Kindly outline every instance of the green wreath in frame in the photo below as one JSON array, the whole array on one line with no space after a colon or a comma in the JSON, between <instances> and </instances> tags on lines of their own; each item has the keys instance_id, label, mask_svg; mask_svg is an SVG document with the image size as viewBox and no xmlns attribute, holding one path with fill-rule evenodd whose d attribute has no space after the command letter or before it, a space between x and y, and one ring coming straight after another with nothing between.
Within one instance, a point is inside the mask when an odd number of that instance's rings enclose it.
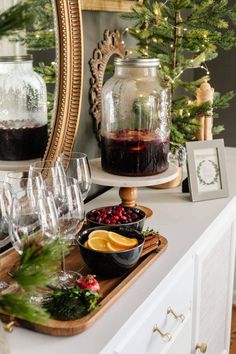
<instances>
[{"instance_id":1,"label":"green wreath in frame","mask_svg":"<svg viewBox=\"0 0 236 354\"><path fill-rule=\"evenodd\" d=\"M200 184L203 185L208 186L213 185L216 183L217 183L219 176L219 168L217 164L213 161L209 159L207 160L203 159L197 166L197 177L199 181ZM212 180L210 181L206 181L206 180L202 178L201 170L203 166L206 162L207 163L211 164L214 169L214 176Z\"/></svg>"}]
</instances>

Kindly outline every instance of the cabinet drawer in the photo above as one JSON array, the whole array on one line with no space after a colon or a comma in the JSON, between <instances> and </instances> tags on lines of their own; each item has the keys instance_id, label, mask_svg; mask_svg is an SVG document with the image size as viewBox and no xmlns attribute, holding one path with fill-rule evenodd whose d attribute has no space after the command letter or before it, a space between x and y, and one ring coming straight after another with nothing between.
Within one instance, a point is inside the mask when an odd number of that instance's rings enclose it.
<instances>
[{"instance_id":1,"label":"cabinet drawer","mask_svg":"<svg viewBox=\"0 0 236 354\"><path fill-rule=\"evenodd\" d=\"M185 322L191 323L191 310L193 287L193 266L192 262L188 262L178 273L171 274L165 281L166 285L161 292L157 288L135 312L116 335L119 339L115 342L113 346L109 346L109 351L102 351L102 354L108 353L121 354L137 354L168 353L168 349L176 338L176 333L181 332L181 327L185 328ZM183 315L179 318L175 318L175 315ZM190 351L190 333L189 335L189 353Z\"/></svg>"}]
</instances>

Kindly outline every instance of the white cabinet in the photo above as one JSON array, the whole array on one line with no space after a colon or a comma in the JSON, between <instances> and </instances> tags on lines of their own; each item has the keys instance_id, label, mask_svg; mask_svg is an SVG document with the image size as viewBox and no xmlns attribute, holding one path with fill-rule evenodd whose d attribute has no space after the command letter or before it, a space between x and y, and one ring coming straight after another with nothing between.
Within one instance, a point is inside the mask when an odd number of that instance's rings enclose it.
<instances>
[{"instance_id":1,"label":"white cabinet","mask_svg":"<svg viewBox=\"0 0 236 354\"><path fill-rule=\"evenodd\" d=\"M222 220L204 236L192 253L173 271L166 277L161 290L157 287L145 302L141 305L100 353L101 354L191 354L205 352L209 354L229 354L230 330L232 300L235 242L235 228L231 220Z\"/></svg>"},{"instance_id":2,"label":"white cabinet","mask_svg":"<svg viewBox=\"0 0 236 354\"><path fill-rule=\"evenodd\" d=\"M234 225L227 226L227 224L222 226L222 230L218 228L211 233L206 240L196 252L195 265L195 305L193 311L193 336L192 353L196 353L196 345L204 343L207 344L207 354L225 354L229 353L231 315L232 301L233 272L234 268L235 240L235 232Z\"/></svg>"},{"instance_id":3,"label":"white cabinet","mask_svg":"<svg viewBox=\"0 0 236 354\"><path fill-rule=\"evenodd\" d=\"M192 313L193 281L193 262L191 259L184 264L178 272L170 275L165 281L162 291L158 288L150 295L142 305L125 324L118 333L101 353L102 354L168 354L174 353L189 354L191 349L191 335ZM178 352L179 348L181 348L181 352Z\"/></svg>"}]
</instances>

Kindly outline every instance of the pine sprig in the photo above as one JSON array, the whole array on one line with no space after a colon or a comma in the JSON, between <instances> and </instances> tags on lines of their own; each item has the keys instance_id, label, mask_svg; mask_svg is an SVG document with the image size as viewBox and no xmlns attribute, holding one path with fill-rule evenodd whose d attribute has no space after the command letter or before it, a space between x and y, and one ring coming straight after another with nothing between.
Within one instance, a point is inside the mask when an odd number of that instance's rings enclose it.
<instances>
[{"instance_id":1,"label":"pine sprig","mask_svg":"<svg viewBox=\"0 0 236 354\"><path fill-rule=\"evenodd\" d=\"M46 287L48 283L50 283L53 278L53 273L58 267L61 257L61 248L62 246L59 241L45 242L38 237L33 237L24 243L23 253L20 258L20 263L18 269L13 272L13 279L18 285L17 291L13 293L9 293L4 295L0 295L0 309L8 313L12 316L14 316L35 322L44 322L49 317L45 310L41 309L36 305L30 302L30 297L37 292L37 287Z\"/></svg>"},{"instance_id":2,"label":"pine sprig","mask_svg":"<svg viewBox=\"0 0 236 354\"><path fill-rule=\"evenodd\" d=\"M0 309L12 315L16 317L25 319L25 320L37 323L42 323L46 321L49 317L49 316L46 311L37 306L34 305L29 302L29 299L28 294L20 292L21 293L7 294L0 297Z\"/></svg>"},{"instance_id":3,"label":"pine sprig","mask_svg":"<svg viewBox=\"0 0 236 354\"><path fill-rule=\"evenodd\" d=\"M60 264L60 260L62 249L64 246L64 251L68 250L65 244L63 245L58 241L50 242L46 242L42 243L42 240L36 238L31 239L25 243L23 253L20 259L20 265L17 270L13 274L13 278L23 289L27 289L29 291L37 287L45 286L53 280L53 274L58 268Z\"/></svg>"}]
</instances>

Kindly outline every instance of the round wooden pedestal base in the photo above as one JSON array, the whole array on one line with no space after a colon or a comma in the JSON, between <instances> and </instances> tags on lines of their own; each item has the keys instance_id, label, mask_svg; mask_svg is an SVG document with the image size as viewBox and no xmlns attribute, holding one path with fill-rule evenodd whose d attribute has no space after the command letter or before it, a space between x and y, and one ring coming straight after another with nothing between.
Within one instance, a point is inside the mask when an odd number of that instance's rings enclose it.
<instances>
[{"instance_id":1,"label":"round wooden pedestal base","mask_svg":"<svg viewBox=\"0 0 236 354\"><path fill-rule=\"evenodd\" d=\"M140 209L145 212L146 216L146 217L150 217L153 215L153 211L151 209L144 206L141 206L136 203L136 200L138 195L138 191L137 187L120 187L119 190L119 195L121 199L121 203L123 206L132 207L136 207Z\"/></svg>"}]
</instances>

